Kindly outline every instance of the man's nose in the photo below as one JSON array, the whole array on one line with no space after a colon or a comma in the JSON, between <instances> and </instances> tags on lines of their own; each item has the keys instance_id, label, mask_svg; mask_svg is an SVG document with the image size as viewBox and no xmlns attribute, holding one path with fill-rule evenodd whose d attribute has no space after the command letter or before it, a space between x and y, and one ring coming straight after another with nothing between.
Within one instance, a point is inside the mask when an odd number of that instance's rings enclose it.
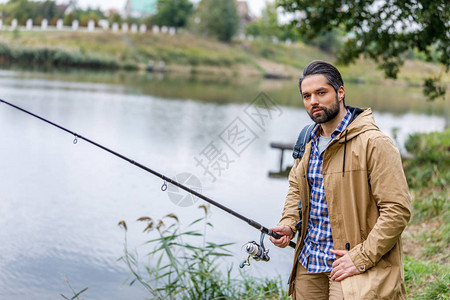
<instances>
[{"instance_id":1,"label":"man's nose","mask_svg":"<svg viewBox=\"0 0 450 300\"><path fill-rule=\"evenodd\" d=\"M313 95L315 94L311 95L311 99L310 104L313 106L315 106L319 104L318 98L317 95Z\"/></svg>"}]
</instances>

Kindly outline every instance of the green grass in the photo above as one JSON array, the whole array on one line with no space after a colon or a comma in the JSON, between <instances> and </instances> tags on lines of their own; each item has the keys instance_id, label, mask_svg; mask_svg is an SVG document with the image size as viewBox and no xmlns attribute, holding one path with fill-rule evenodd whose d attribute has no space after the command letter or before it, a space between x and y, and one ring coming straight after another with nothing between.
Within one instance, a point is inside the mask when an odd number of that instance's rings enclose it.
<instances>
[{"instance_id":1,"label":"green grass","mask_svg":"<svg viewBox=\"0 0 450 300\"><path fill-rule=\"evenodd\" d=\"M252 54L258 56L283 64L292 66L299 69L304 68L309 61L321 59L322 60L333 61L334 57L314 47L308 46L302 43L294 43L290 45L287 45L283 42L273 43L265 39L258 38L253 41L244 43Z\"/></svg>"},{"instance_id":2,"label":"green grass","mask_svg":"<svg viewBox=\"0 0 450 300\"><path fill-rule=\"evenodd\" d=\"M405 172L413 196L411 224L407 228L404 240L407 251L407 256L405 260L405 276L408 289L409 299L450 299L450 267L448 263L450 252L450 200L447 186L450 179L450 171L448 167L450 163L450 128L440 132L434 132L427 134L416 134L411 136L405 144L407 150L414 154L413 158L405 161Z\"/></svg>"},{"instance_id":3,"label":"green grass","mask_svg":"<svg viewBox=\"0 0 450 300\"><path fill-rule=\"evenodd\" d=\"M450 299L450 266L416 259L408 256L405 259L405 279L407 287L408 299Z\"/></svg>"},{"instance_id":4,"label":"green grass","mask_svg":"<svg viewBox=\"0 0 450 300\"><path fill-rule=\"evenodd\" d=\"M237 64L251 64L251 57L239 49L238 46L221 43L217 41L185 33L186 34L180 34L175 37L164 35L154 35L150 34L139 36L135 35L129 36L138 49L140 54L146 59L163 60L169 64L191 65L194 66L203 65L225 67L231 67Z\"/></svg>"}]
</instances>

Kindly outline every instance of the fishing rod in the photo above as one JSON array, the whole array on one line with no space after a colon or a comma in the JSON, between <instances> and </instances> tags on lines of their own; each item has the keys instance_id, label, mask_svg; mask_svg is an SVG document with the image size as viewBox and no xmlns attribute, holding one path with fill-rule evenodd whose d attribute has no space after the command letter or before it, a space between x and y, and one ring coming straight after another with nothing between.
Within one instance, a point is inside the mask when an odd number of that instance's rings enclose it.
<instances>
[{"instance_id":1,"label":"fishing rod","mask_svg":"<svg viewBox=\"0 0 450 300\"><path fill-rule=\"evenodd\" d=\"M249 255L247 259L242 262L240 266L241 268L246 265L249 265L249 259L252 258L258 260L269 261L268 250L266 250L263 243L264 235L269 235L277 239L281 238L281 235L275 232L253 220L244 216L225 206L220 203L215 201L180 183L127 157L74 132L48 120L22 108L4 100L0 99L0 103L6 104L38 119L56 127L74 136L73 144L76 144L79 138L112 154L146 171L164 180L164 184L161 188L164 192L167 188L167 183L172 184L197 197L215 206L240 219L261 232L260 245L253 241L243 246ZM292 241L290 241L289 246L295 249L296 244Z\"/></svg>"}]
</instances>

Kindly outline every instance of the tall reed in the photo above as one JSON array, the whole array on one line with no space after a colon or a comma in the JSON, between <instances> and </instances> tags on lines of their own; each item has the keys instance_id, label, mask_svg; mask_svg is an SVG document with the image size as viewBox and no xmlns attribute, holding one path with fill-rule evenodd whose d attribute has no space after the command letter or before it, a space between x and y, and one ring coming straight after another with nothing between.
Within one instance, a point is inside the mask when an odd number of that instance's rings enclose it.
<instances>
[{"instance_id":1,"label":"tall reed","mask_svg":"<svg viewBox=\"0 0 450 300\"><path fill-rule=\"evenodd\" d=\"M233 278L232 273L233 265L229 266L224 269L221 265L221 258L231 256L231 252L227 249L232 243L217 244L206 240L206 230L213 227L211 223L207 221L207 206L200 206L205 212L205 216L194 221L185 230L181 228L178 217L173 214L166 215L158 222L149 217L140 217L138 221L147 223L144 232L156 231L156 237L145 243L152 248L147 254L150 262L145 268L145 274L141 274L139 260L136 252L132 254L128 248L126 235L127 226L124 221L118 222L125 232L125 242L124 255L119 259L125 262L131 273L130 285L138 282L146 288L152 298L159 299L290 299L283 289L280 278L270 279L259 279L240 273L240 278ZM203 233L191 228L200 222L204 222Z\"/></svg>"}]
</instances>

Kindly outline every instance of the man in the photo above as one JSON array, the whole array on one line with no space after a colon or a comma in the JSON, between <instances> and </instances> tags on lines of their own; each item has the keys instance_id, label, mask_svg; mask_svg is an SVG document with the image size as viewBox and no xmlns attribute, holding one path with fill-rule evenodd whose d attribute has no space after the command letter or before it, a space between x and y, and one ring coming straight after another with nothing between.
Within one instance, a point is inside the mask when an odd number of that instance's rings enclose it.
<instances>
[{"instance_id":1,"label":"man","mask_svg":"<svg viewBox=\"0 0 450 300\"><path fill-rule=\"evenodd\" d=\"M296 159L289 176L289 189L280 223L272 230L281 235L280 239L270 239L278 247L286 247L298 229L299 232L291 276L289 282L289 292L293 299L346 299L406 299L402 257L401 234L410 219L410 197L399 153L390 138L383 134L375 124L370 109L362 109L345 106L345 89L340 73L332 64L322 61L313 61L304 70L299 82L299 88L307 113L316 124L311 133L311 139L306 146L303 158Z\"/></svg>"}]
</instances>

